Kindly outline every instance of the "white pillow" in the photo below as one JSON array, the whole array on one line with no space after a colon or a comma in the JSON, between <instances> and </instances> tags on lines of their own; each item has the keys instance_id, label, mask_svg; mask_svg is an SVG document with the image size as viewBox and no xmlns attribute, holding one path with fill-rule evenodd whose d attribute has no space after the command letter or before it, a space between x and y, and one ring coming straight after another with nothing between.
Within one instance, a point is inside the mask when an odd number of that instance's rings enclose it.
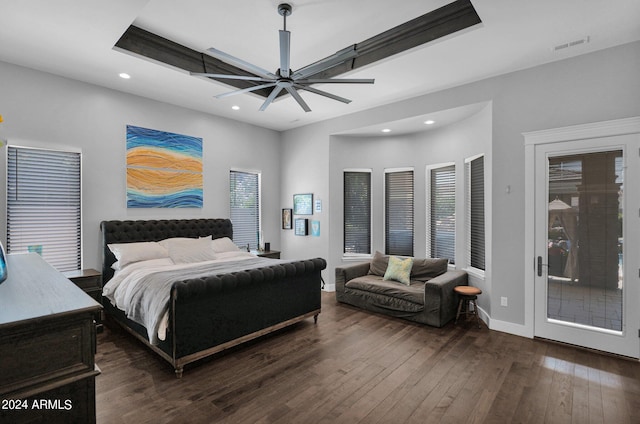
<instances>
[{"instance_id":1,"label":"white pillow","mask_svg":"<svg viewBox=\"0 0 640 424\"><path fill-rule=\"evenodd\" d=\"M177 237L173 238L170 238L162 240L158 242L159 244L167 249L169 249L170 245L175 242L186 242L194 240L196 240L195 238Z\"/></svg>"},{"instance_id":2,"label":"white pillow","mask_svg":"<svg viewBox=\"0 0 640 424\"><path fill-rule=\"evenodd\" d=\"M109 244L108 246L117 259L119 268L123 268L131 263L155 259L166 258L170 256L168 250L156 242L139 242L137 243L131 243Z\"/></svg>"},{"instance_id":3,"label":"white pillow","mask_svg":"<svg viewBox=\"0 0 640 424\"><path fill-rule=\"evenodd\" d=\"M232 252L240 250L233 242L230 238L226 237L221 238L217 238L212 241L213 249L216 253Z\"/></svg>"},{"instance_id":4,"label":"white pillow","mask_svg":"<svg viewBox=\"0 0 640 424\"><path fill-rule=\"evenodd\" d=\"M216 256L212 246L211 239L209 236L208 238L177 240L172 240L169 244L168 250L169 252L169 256L176 264L181 263L190 263L214 260Z\"/></svg>"}]
</instances>

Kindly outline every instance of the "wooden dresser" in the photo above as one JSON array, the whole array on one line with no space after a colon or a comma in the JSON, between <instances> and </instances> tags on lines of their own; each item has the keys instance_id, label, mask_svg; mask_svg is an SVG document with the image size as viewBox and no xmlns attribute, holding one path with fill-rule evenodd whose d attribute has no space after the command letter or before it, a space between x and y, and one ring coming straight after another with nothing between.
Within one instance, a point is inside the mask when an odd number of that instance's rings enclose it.
<instances>
[{"instance_id":1,"label":"wooden dresser","mask_svg":"<svg viewBox=\"0 0 640 424\"><path fill-rule=\"evenodd\" d=\"M96 346L96 329L93 318L101 310L101 305L48 264L37 253L7 255L8 278L0 284L0 422L95 423L95 378L99 373L94 361Z\"/></svg>"}]
</instances>

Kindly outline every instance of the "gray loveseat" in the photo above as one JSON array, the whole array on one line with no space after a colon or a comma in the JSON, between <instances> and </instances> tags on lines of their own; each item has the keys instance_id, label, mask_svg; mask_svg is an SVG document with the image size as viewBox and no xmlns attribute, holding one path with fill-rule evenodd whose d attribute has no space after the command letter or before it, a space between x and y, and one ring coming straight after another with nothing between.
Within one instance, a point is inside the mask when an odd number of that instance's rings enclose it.
<instances>
[{"instance_id":1,"label":"gray loveseat","mask_svg":"<svg viewBox=\"0 0 640 424\"><path fill-rule=\"evenodd\" d=\"M414 259L410 277L410 285L391 280L383 280L390 256L376 252L372 260L368 262L336 267L336 297L337 301L353 305L364 309L441 328L455 317L459 299L454 292L454 286L467 285L467 274L463 271L448 271L447 259Z\"/></svg>"}]
</instances>

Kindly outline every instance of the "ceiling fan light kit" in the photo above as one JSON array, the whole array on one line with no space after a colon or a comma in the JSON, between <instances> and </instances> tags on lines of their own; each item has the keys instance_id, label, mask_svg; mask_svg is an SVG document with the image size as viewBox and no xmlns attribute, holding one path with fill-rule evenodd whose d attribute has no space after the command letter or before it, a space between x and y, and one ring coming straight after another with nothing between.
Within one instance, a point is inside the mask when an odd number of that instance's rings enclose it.
<instances>
[{"instance_id":1,"label":"ceiling fan light kit","mask_svg":"<svg viewBox=\"0 0 640 424\"><path fill-rule=\"evenodd\" d=\"M274 73L214 48L207 49L209 55L246 71L251 75L233 75L210 73L190 72L194 76L221 79L252 81L263 83L257 85L217 95L216 98L222 98L263 89L271 89L270 93L259 109L261 111L265 110L284 89L293 98L305 112L311 112L310 108L297 91L303 90L348 104L351 100L310 86L314 84L338 83L345 84L373 84L375 79L345 79L323 78L308 78L325 70L352 59L358 55L355 45L343 49L328 57L293 72L290 68L290 47L291 33L286 30L286 19L292 12L292 6L287 3L282 3L277 7L278 12L283 18L283 29L279 30L280 68Z\"/></svg>"}]
</instances>

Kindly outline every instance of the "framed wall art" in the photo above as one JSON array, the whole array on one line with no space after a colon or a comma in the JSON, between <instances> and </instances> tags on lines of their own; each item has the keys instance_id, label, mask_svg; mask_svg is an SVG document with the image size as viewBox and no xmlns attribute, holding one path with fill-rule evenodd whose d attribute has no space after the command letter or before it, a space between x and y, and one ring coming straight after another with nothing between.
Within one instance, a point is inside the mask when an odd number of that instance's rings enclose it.
<instances>
[{"instance_id":1,"label":"framed wall art","mask_svg":"<svg viewBox=\"0 0 640 424\"><path fill-rule=\"evenodd\" d=\"M295 235L300 236L307 236L308 234L308 219L304 218L296 218L295 221Z\"/></svg>"},{"instance_id":2,"label":"framed wall art","mask_svg":"<svg viewBox=\"0 0 640 424\"><path fill-rule=\"evenodd\" d=\"M293 215L313 215L313 193L307 193L305 194L293 194Z\"/></svg>"},{"instance_id":3,"label":"framed wall art","mask_svg":"<svg viewBox=\"0 0 640 424\"><path fill-rule=\"evenodd\" d=\"M286 229L289 230L293 228L292 225L292 217L293 213L291 208L286 208L282 209L282 229Z\"/></svg>"}]
</instances>

